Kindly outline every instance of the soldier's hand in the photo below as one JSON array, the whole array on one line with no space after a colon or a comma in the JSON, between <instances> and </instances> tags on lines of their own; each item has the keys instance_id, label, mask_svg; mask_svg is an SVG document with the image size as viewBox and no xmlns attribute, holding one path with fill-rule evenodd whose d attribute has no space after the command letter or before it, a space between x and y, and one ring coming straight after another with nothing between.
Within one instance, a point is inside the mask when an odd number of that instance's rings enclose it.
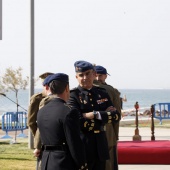
<instances>
[{"instance_id":1,"label":"soldier's hand","mask_svg":"<svg viewBox=\"0 0 170 170\"><path fill-rule=\"evenodd\" d=\"M35 157L39 157L41 152L41 150L37 149L36 148L33 152L33 153Z\"/></svg>"},{"instance_id":2,"label":"soldier's hand","mask_svg":"<svg viewBox=\"0 0 170 170\"><path fill-rule=\"evenodd\" d=\"M87 113L83 113L83 117L87 119L94 119L94 115L93 112L89 112Z\"/></svg>"},{"instance_id":3,"label":"soldier's hand","mask_svg":"<svg viewBox=\"0 0 170 170\"><path fill-rule=\"evenodd\" d=\"M106 111L116 111L116 108L112 106L111 106L107 108Z\"/></svg>"}]
</instances>

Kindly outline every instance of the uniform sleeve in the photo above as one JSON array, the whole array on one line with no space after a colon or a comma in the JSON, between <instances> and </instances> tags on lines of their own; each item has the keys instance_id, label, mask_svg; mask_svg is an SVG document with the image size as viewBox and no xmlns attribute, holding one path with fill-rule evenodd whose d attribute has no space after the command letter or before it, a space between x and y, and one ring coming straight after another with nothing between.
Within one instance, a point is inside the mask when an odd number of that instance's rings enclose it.
<instances>
[{"instance_id":1,"label":"uniform sleeve","mask_svg":"<svg viewBox=\"0 0 170 170\"><path fill-rule=\"evenodd\" d=\"M99 111L100 114L103 122L103 123L107 124L105 123L116 123L120 121L121 117L120 113L116 110L117 111L108 112L110 111Z\"/></svg>"},{"instance_id":2,"label":"uniform sleeve","mask_svg":"<svg viewBox=\"0 0 170 170\"><path fill-rule=\"evenodd\" d=\"M70 93L70 97L67 103L69 104L67 105L73 106L71 107L75 108L80 112L81 112L80 108L76 94L73 92L74 93Z\"/></svg>"},{"instance_id":3,"label":"uniform sleeve","mask_svg":"<svg viewBox=\"0 0 170 170\"><path fill-rule=\"evenodd\" d=\"M106 92L108 100L108 106L112 106L115 107L115 106L112 101L109 94Z\"/></svg>"},{"instance_id":4,"label":"uniform sleeve","mask_svg":"<svg viewBox=\"0 0 170 170\"><path fill-rule=\"evenodd\" d=\"M37 121L36 123L37 117L37 113L39 109L39 104L41 100L41 98L37 96L33 96L30 100L30 104L28 110L28 126L29 126L31 131L34 137L37 129Z\"/></svg>"},{"instance_id":5,"label":"uniform sleeve","mask_svg":"<svg viewBox=\"0 0 170 170\"><path fill-rule=\"evenodd\" d=\"M41 145L42 147L41 141L40 132L38 128L37 128L34 139L34 148L37 149L41 150Z\"/></svg>"},{"instance_id":6,"label":"uniform sleeve","mask_svg":"<svg viewBox=\"0 0 170 170\"><path fill-rule=\"evenodd\" d=\"M69 113L66 117L64 124L64 129L67 143L71 154L76 164L79 169L86 169L85 162L85 151L83 143L80 137L80 133L79 120L78 111L75 109L71 109Z\"/></svg>"}]
</instances>

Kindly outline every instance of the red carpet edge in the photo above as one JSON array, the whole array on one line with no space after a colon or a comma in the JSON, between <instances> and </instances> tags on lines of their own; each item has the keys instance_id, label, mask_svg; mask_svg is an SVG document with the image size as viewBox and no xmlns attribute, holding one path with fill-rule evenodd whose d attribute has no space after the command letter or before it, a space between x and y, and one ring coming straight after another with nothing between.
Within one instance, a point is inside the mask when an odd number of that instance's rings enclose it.
<instances>
[{"instance_id":1,"label":"red carpet edge","mask_svg":"<svg viewBox=\"0 0 170 170\"><path fill-rule=\"evenodd\" d=\"M118 163L121 164L170 164L170 141L168 140L162 140L158 141L119 141L118 144Z\"/></svg>"}]
</instances>

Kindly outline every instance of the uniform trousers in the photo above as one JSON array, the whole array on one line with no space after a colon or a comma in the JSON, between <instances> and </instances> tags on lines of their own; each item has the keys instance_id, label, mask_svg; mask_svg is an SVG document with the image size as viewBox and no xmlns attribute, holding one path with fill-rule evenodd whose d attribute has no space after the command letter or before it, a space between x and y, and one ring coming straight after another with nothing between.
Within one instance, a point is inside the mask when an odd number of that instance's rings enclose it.
<instances>
[{"instance_id":1,"label":"uniform trousers","mask_svg":"<svg viewBox=\"0 0 170 170\"><path fill-rule=\"evenodd\" d=\"M105 170L106 161L101 161L97 159L97 160L92 161L87 163L88 165L88 170Z\"/></svg>"},{"instance_id":2,"label":"uniform trousers","mask_svg":"<svg viewBox=\"0 0 170 170\"><path fill-rule=\"evenodd\" d=\"M118 166L117 153L117 142L115 134L113 129L113 125L111 124L107 124L106 127L106 136L108 141L109 153L110 159L106 161L106 166L105 170L118 170Z\"/></svg>"}]
</instances>

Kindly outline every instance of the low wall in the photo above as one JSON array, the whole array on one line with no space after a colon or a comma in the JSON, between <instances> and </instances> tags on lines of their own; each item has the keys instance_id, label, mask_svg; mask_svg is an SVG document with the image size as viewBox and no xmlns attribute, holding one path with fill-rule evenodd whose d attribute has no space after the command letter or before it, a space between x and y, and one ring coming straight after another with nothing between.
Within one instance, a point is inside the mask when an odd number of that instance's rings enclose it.
<instances>
[{"instance_id":1,"label":"low wall","mask_svg":"<svg viewBox=\"0 0 170 170\"><path fill-rule=\"evenodd\" d=\"M135 126L135 117L131 118L127 118L129 119L124 118L120 120L120 126L124 126L133 125L134 124ZM144 123L148 123L148 125L151 125L151 118L144 118L146 117L142 118L139 117L138 120L139 123L144 122ZM156 124L160 124L160 120L155 118L154 119L154 123ZM170 124L170 120L162 120L162 126L165 122L169 122Z\"/></svg>"}]
</instances>

